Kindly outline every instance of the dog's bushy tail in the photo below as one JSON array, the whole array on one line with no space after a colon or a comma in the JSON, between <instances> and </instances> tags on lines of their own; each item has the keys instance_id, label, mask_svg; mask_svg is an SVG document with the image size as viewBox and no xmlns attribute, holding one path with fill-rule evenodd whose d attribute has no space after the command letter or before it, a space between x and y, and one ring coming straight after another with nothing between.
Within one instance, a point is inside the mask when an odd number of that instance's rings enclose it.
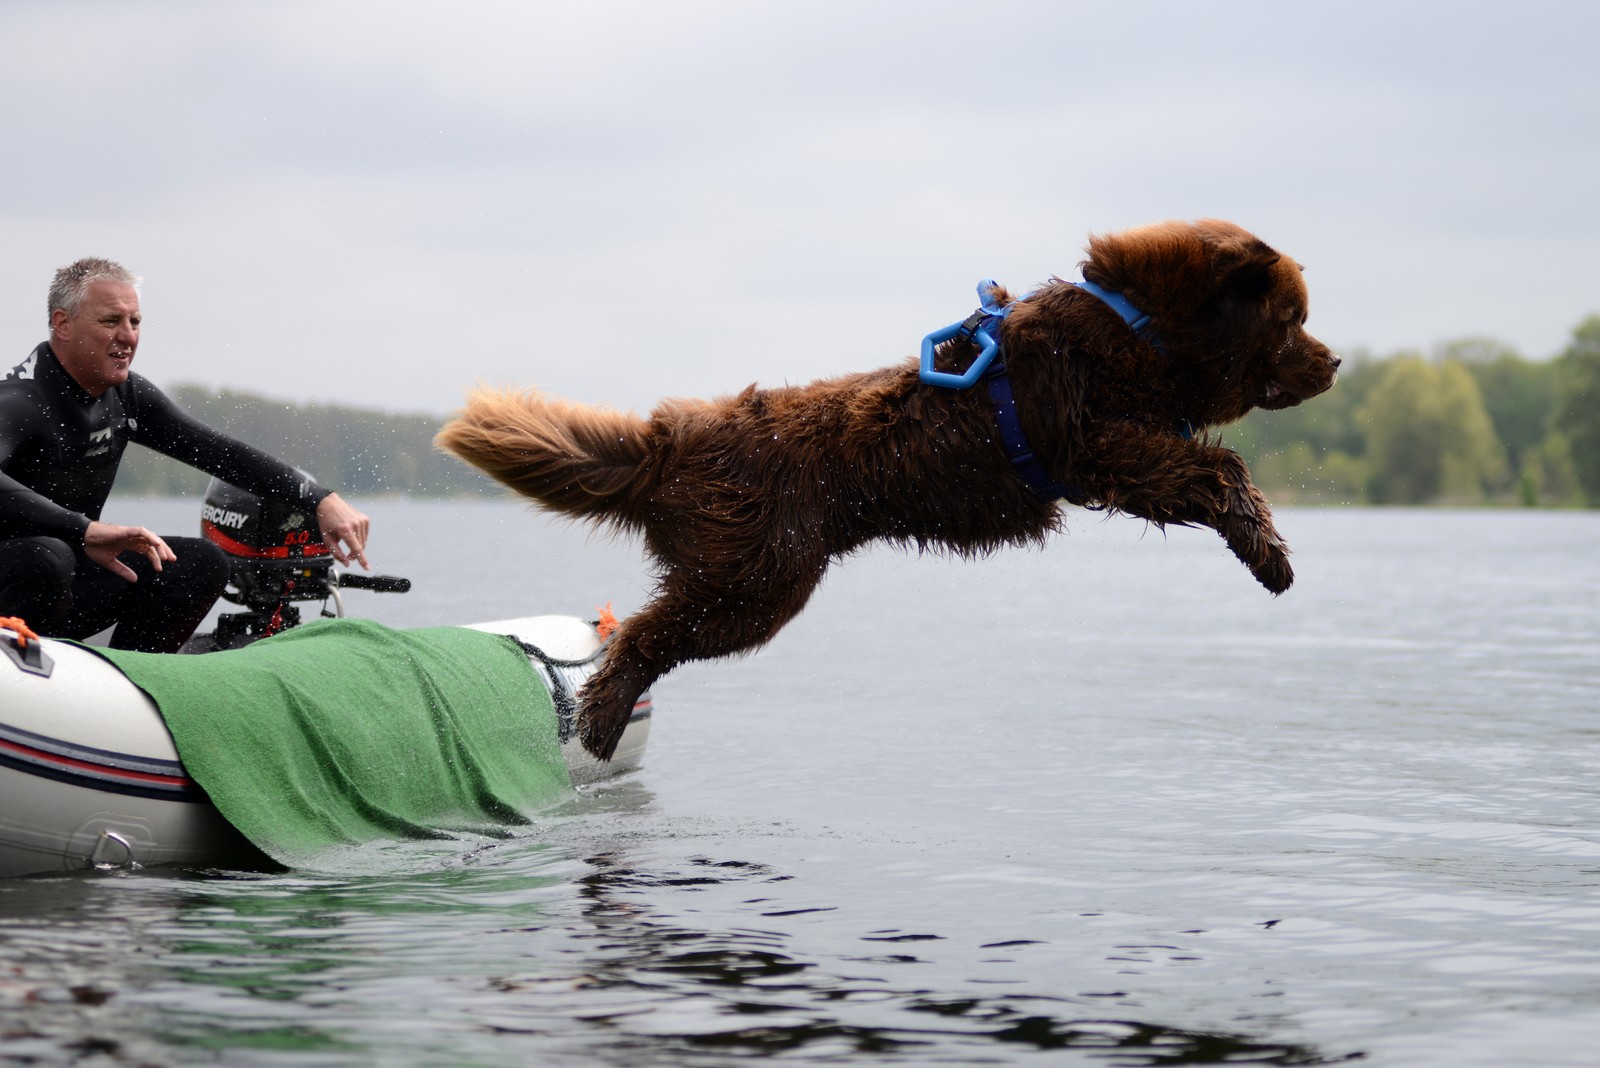
<instances>
[{"instance_id":1,"label":"dog's bushy tail","mask_svg":"<svg viewBox=\"0 0 1600 1068\"><path fill-rule=\"evenodd\" d=\"M601 520L621 526L630 526L649 489L648 423L637 415L565 401L533 390L507 391L479 388L469 394L465 408L447 423L435 438L436 445L471 464L521 494L568 516Z\"/></svg>"}]
</instances>

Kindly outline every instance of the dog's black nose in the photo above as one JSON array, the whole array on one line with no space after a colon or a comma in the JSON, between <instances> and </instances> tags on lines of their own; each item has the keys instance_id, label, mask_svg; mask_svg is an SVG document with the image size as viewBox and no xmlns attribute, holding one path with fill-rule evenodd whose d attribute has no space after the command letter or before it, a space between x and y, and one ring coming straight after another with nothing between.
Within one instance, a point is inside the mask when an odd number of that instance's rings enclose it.
<instances>
[{"instance_id":1,"label":"dog's black nose","mask_svg":"<svg viewBox=\"0 0 1600 1068\"><path fill-rule=\"evenodd\" d=\"M1330 363L1333 369L1337 370L1342 365L1342 359L1338 354L1329 352L1329 357Z\"/></svg>"}]
</instances>

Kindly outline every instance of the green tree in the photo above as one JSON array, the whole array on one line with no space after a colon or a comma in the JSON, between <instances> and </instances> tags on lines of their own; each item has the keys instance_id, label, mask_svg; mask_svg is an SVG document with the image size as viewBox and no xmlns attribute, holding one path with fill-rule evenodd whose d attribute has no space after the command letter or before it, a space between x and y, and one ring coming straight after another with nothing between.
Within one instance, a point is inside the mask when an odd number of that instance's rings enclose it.
<instances>
[{"instance_id":1,"label":"green tree","mask_svg":"<svg viewBox=\"0 0 1600 1068\"><path fill-rule=\"evenodd\" d=\"M1477 381L1482 398L1498 437L1506 449L1509 473L1521 472L1540 449L1549 431L1556 401L1556 376L1552 364L1525 359L1508 346L1489 339L1466 339L1442 345L1436 354L1444 362L1455 360L1461 362Z\"/></svg>"},{"instance_id":2,"label":"green tree","mask_svg":"<svg viewBox=\"0 0 1600 1068\"><path fill-rule=\"evenodd\" d=\"M1526 456L1519 475L1519 500L1525 506L1546 505L1581 505L1585 498L1579 484L1569 442L1559 430L1552 430L1540 445Z\"/></svg>"},{"instance_id":3,"label":"green tree","mask_svg":"<svg viewBox=\"0 0 1600 1068\"><path fill-rule=\"evenodd\" d=\"M1225 442L1243 454L1263 489L1283 494L1286 500L1360 503L1364 500L1366 477L1362 457L1366 444L1365 428L1356 417L1364 402L1382 378L1388 363L1360 350L1347 354L1334 388L1293 408L1276 411L1258 411L1223 431Z\"/></svg>"},{"instance_id":4,"label":"green tree","mask_svg":"<svg viewBox=\"0 0 1600 1068\"><path fill-rule=\"evenodd\" d=\"M1442 496L1480 499L1505 478L1504 449L1497 437L1475 379L1457 359L1434 365L1413 354L1393 359L1357 416L1367 429L1368 494L1375 503L1426 503Z\"/></svg>"},{"instance_id":5,"label":"green tree","mask_svg":"<svg viewBox=\"0 0 1600 1068\"><path fill-rule=\"evenodd\" d=\"M195 417L303 469L347 497L393 493L429 496L500 493L497 486L468 466L434 448L431 441L441 422L436 417L323 405L300 406L255 395L180 385L168 391L176 403ZM118 475L117 492L198 497L208 482L208 476L152 452L138 448L130 449Z\"/></svg>"},{"instance_id":6,"label":"green tree","mask_svg":"<svg viewBox=\"0 0 1600 1068\"><path fill-rule=\"evenodd\" d=\"M1574 330L1572 341L1557 359L1557 373L1555 427L1565 438L1574 472L1586 502L1592 506L1600 506L1600 314L1588 318Z\"/></svg>"}]
</instances>

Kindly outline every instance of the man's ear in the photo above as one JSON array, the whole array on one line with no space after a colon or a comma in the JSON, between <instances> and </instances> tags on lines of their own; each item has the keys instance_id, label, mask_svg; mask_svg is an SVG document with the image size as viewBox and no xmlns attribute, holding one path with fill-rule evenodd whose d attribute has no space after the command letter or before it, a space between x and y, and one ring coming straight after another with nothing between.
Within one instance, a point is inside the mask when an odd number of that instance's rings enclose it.
<instances>
[{"instance_id":1,"label":"man's ear","mask_svg":"<svg viewBox=\"0 0 1600 1068\"><path fill-rule=\"evenodd\" d=\"M70 317L65 310L58 308L51 312L50 323L52 337L67 340L70 333Z\"/></svg>"}]
</instances>

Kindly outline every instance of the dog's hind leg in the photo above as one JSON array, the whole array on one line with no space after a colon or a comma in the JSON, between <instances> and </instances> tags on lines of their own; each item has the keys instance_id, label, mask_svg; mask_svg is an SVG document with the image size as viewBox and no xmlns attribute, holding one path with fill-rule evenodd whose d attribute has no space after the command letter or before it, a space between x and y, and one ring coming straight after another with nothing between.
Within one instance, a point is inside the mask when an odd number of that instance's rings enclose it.
<instances>
[{"instance_id":1,"label":"dog's hind leg","mask_svg":"<svg viewBox=\"0 0 1600 1068\"><path fill-rule=\"evenodd\" d=\"M653 599L638 612L628 617L608 640L605 662L583 687L576 722L577 734L585 749L604 760L611 759L631 717L636 702L652 683L681 663L749 652L767 641L803 608L826 568L826 559L813 563L788 562L777 574L770 571L753 580L701 574L688 581L677 571L664 577Z\"/></svg>"},{"instance_id":2,"label":"dog's hind leg","mask_svg":"<svg viewBox=\"0 0 1600 1068\"><path fill-rule=\"evenodd\" d=\"M581 689L575 725L578 738L586 750L603 760L611 759L629 723L639 698L671 665L664 665L639 646L642 613L624 622L608 641L605 662Z\"/></svg>"}]
</instances>

